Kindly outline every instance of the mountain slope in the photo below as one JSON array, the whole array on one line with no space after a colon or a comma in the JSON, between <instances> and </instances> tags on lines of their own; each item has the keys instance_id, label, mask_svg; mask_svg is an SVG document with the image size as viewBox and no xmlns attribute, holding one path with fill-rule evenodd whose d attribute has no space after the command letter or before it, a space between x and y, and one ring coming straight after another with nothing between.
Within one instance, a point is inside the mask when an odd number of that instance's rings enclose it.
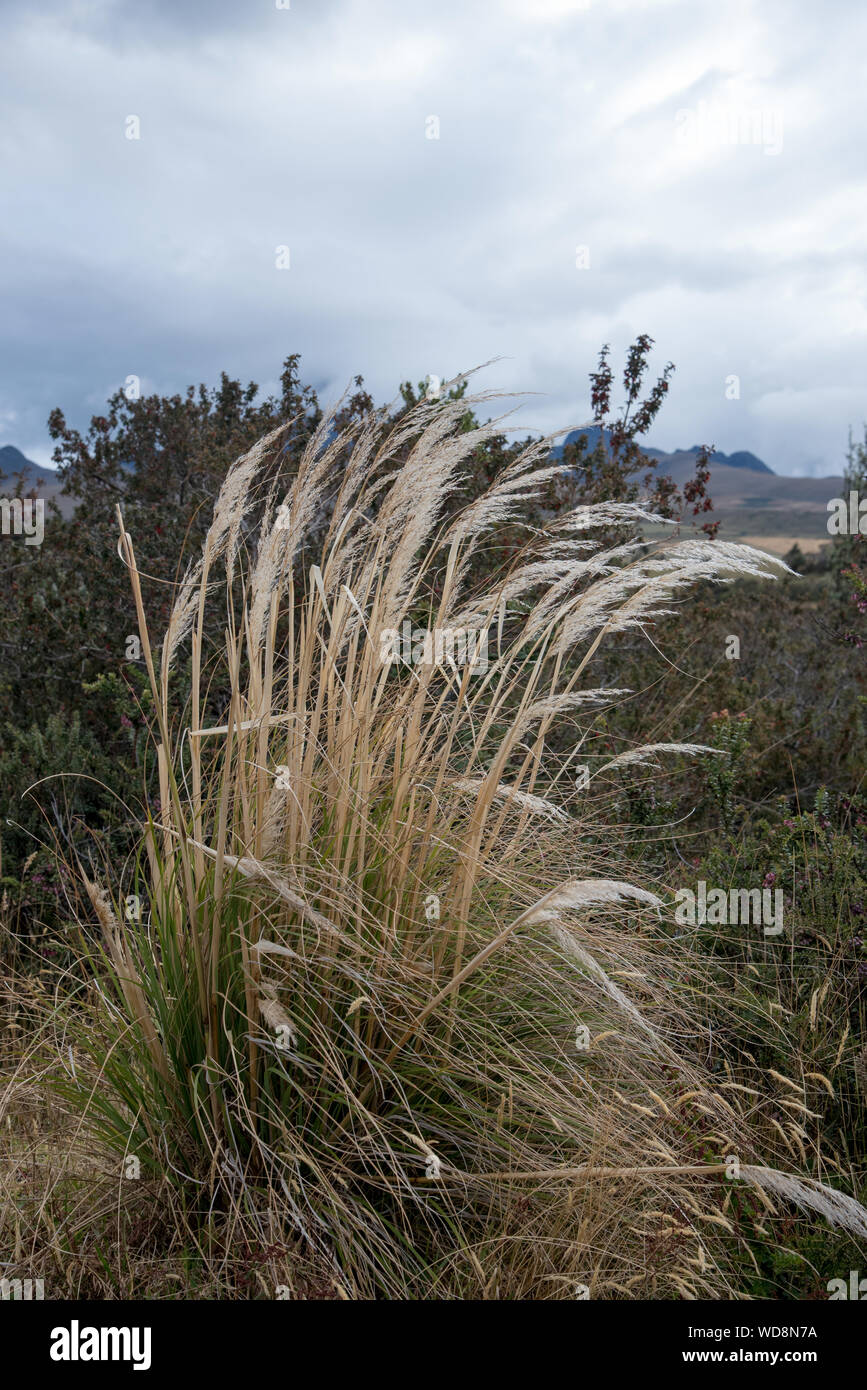
<instances>
[{"instance_id":1,"label":"mountain slope","mask_svg":"<svg viewBox=\"0 0 867 1390\"><path fill-rule=\"evenodd\" d=\"M755 455L748 451L737 451L729 456L721 451L716 451L713 456L713 466L724 465L729 467L773 476L773 470ZM641 452L663 466L667 460L686 458L695 458L701 450L701 446L695 445L688 449L674 451L670 453L645 446ZM587 437L589 451L594 449L602 432L598 425L574 431L566 436L563 445L575 443L582 435ZM564 446L556 446L553 452L558 456L562 456ZM670 471L667 467L661 466L660 472ZM610 432L606 430L606 436L610 438Z\"/></svg>"},{"instance_id":2,"label":"mountain slope","mask_svg":"<svg viewBox=\"0 0 867 1390\"><path fill-rule=\"evenodd\" d=\"M828 501L844 494L844 481L840 474L821 478L784 476L776 473L750 451L738 451L728 456L720 451L711 455L709 492L714 504L713 519L721 521L723 534L730 539L747 536L804 537L827 539ZM699 445L669 453L645 447L642 452L655 464L656 474L668 474L679 486L693 476ZM573 442L581 435L587 435L591 452L600 438L599 426L570 433L565 442ZM563 451L561 447L554 451L561 458Z\"/></svg>"},{"instance_id":3,"label":"mountain slope","mask_svg":"<svg viewBox=\"0 0 867 1390\"><path fill-rule=\"evenodd\" d=\"M0 478L10 478L14 475L23 472L34 481L41 480L46 484L59 482L55 471L41 466L26 457L17 447L10 445L0 446Z\"/></svg>"},{"instance_id":4,"label":"mountain slope","mask_svg":"<svg viewBox=\"0 0 867 1390\"><path fill-rule=\"evenodd\" d=\"M61 482L56 471L41 466L28 458L16 447L11 445L0 446L0 493L7 495L13 492L19 480L18 475L23 475L25 492L39 484L37 495L47 501L52 500L56 502L63 516L68 517L72 515L76 504L75 499L61 495Z\"/></svg>"}]
</instances>

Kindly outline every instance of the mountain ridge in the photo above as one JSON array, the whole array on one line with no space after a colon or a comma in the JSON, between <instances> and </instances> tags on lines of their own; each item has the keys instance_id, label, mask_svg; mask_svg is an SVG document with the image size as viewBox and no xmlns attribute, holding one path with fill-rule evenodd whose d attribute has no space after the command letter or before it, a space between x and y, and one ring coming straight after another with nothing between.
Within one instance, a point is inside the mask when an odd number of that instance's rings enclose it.
<instances>
[{"instance_id":1,"label":"mountain ridge","mask_svg":"<svg viewBox=\"0 0 867 1390\"><path fill-rule=\"evenodd\" d=\"M41 480L46 483L59 483L57 471L39 465L25 456L15 445L8 445L0 446L0 477L11 477L16 474L23 472L28 474L36 480Z\"/></svg>"},{"instance_id":2,"label":"mountain ridge","mask_svg":"<svg viewBox=\"0 0 867 1390\"><path fill-rule=\"evenodd\" d=\"M750 451L740 450L728 455L721 451L715 451L711 457L711 466L723 465L738 469L777 476L769 466ZM562 456L565 446L576 443L580 437L587 436L590 451L595 448L603 432L601 426L593 426L582 429L574 430L567 435L562 445L557 446L553 451L557 457ZM687 449L678 449L666 451L646 446L642 448L642 453L657 463L687 456L695 457L701 452L702 446L694 445ZM610 431L605 430L605 437L610 440Z\"/></svg>"},{"instance_id":3,"label":"mountain ridge","mask_svg":"<svg viewBox=\"0 0 867 1390\"><path fill-rule=\"evenodd\" d=\"M777 474L749 451L737 451L729 456L722 452L711 454L709 492L714 504L713 519L721 521L727 537L769 535L827 538L827 504L832 497L844 495L845 483L841 474L817 478ZM59 474L28 459L15 445L0 446L0 488L13 486L13 476L23 472L26 485L40 483L39 495L46 499L55 499L65 517L75 512L76 500L62 495ZM655 465L658 473L668 475L680 487L694 476L698 445L668 453L651 447L643 450L649 465ZM600 437L599 426L572 431L563 443L570 443L587 434L591 451ZM553 448L554 457L563 458L564 444Z\"/></svg>"}]
</instances>

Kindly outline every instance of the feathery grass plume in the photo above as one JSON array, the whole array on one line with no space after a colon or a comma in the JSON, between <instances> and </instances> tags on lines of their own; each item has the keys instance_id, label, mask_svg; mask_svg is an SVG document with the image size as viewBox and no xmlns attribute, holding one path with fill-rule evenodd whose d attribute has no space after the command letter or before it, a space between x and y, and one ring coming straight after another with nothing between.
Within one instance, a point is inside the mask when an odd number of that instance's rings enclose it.
<instances>
[{"instance_id":1,"label":"feathery grass plume","mask_svg":"<svg viewBox=\"0 0 867 1390\"><path fill-rule=\"evenodd\" d=\"M555 531L579 531L643 521L666 525L675 525L673 520L649 511L635 503L602 502L591 505L580 505L567 512L555 522Z\"/></svg>"},{"instance_id":2,"label":"feathery grass plume","mask_svg":"<svg viewBox=\"0 0 867 1390\"><path fill-rule=\"evenodd\" d=\"M495 798L511 801L534 814L563 822L569 820L566 812L560 807L544 798L499 782L490 794ZM464 779L458 780L452 784L455 790L475 795L487 787L483 779Z\"/></svg>"},{"instance_id":3,"label":"feathery grass plume","mask_svg":"<svg viewBox=\"0 0 867 1390\"><path fill-rule=\"evenodd\" d=\"M593 979L598 980L603 990L651 1040L655 1048L662 1046L659 1034L642 1016L640 1012L604 970L590 952L581 945L561 920L564 913L599 903L616 903L629 900L642 901L661 909L662 902L655 894L636 886L616 881L590 880L568 882L544 899L544 904L533 910L526 919L527 924L549 921L552 935L567 954L576 958Z\"/></svg>"},{"instance_id":4,"label":"feathery grass plume","mask_svg":"<svg viewBox=\"0 0 867 1390\"><path fill-rule=\"evenodd\" d=\"M170 672L176 652L189 631L207 588L209 570L216 561L225 555L230 586L237 556L240 529L247 510L252 485L267 461L272 448L293 422L288 420L262 438L245 454L239 457L226 476L214 506L214 515L203 546L203 552L194 565L188 567L173 606L163 643L161 665L164 684Z\"/></svg>"},{"instance_id":5,"label":"feathery grass plume","mask_svg":"<svg viewBox=\"0 0 867 1390\"><path fill-rule=\"evenodd\" d=\"M618 697L632 693L629 689L609 687L570 692L540 699L527 708L513 727L513 736L517 741L534 725L543 720L551 720L571 710L577 710L585 706L597 707L615 703Z\"/></svg>"},{"instance_id":6,"label":"feathery grass plume","mask_svg":"<svg viewBox=\"0 0 867 1390\"><path fill-rule=\"evenodd\" d=\"M567 719L575 751L591 733L600 706L624 694L584 679L602 639L649 621L691 582L779 572L777 562L747 547L697 542L601 549L591 537L597 527L656 516L638 506L610 505L523 527L524 540L492 576L483 558L491 526L520 521L537 487L553 474L541 447L530 446L480 498L465 500L473 453L502 423L461 429L466 412L496 397L425 401L394 421L381 411L342 434L329 411L295 463L294 479L276 513L267 508L255 546L237 543L252 510L252 482L274 434L227 475L202 560L188 571L163 649L162 680L157 682L130 537L122 532L157 708L161 805L136 866L147 909L119 933L99 892L90 896L109 951L94 963L99 988L78 1006L76 1046L87 1124L114 1152L138 1154L188 1214L203 1198L242 1238L261 1242L261 1212L269 1212L269 1241L288 1250L282 1279L292 1286L308 1260L349 1297L562 1297L584 1282L595 1296L717 1297L731 1290L731 1240L723 1184L702 1182L694 1146L761 1159L736 1101L709 1071L699 1046L702 963L671 932L652 888L630 882L612 828L573 795L548 735ZM382 639L405 618L428 629L454 628L464 616L491 639L487 670L456 662L395 663ZM168 689L172 656L196 615L189 730L172 728ZM203 651L211 565L224 553L233 585L224 645ZM614 756L613 767L666 752L703 753L699 745L655 744ZM680 1240L647 1242L677 1211ZM543 1172L546 1181L516 1196L511 1177ZM318 548L306 575L297 562L314 537Z\"/></svg>"},{"instance_id":7,"label":"feathery grass plume","mask_svg":"<svg viewBox=\"0 0 867 1390\"><path fill-rule=\"evenodd\" d=\"M294 1024L276 997L276 988L268 982L261 982L260 987L261 992L258 999L258 1004L260 1015L270 1030L278 1034L284 1031L288 1034L288 1041L293 1044L297 1043L298 1035Z\"/></svg>"},{"instance_id":8,"label":"feathery grass plume","mask_svg":"<svg viewBox=\"0 0 867 1390\"><path fill-rule=\"evenodd\" d=\"M562 464L535 466L537 462L546 457L549 449L565 431L559 431L525 447L479 498L469 503L452 522L445 537L445 543L456 544L475 536L479 538L485 530L520 519L524 513L528 502L539 496L545 484L562 474Z\"/></svg>"},{"instance_id":9,"label":"feathery grass plume","mask_svg":"<svg viewBox=\"0 0 867 1390\"><path fill-rule=\"evenodd\" d=\"M655 755L661 752L670 752L688 754L710 753L712 755L718 755L723 751L708 745L685 743L670 743L661 742L627 750L606 763L600 768L599 772L607 771L614 768L648 762L654 765L659 765Z\"/></svg>"},{"instance_id":10,"label":"feathery grass plume","mask_svg":"<svg viewBox=\"0 0 867 1390\"><path fill-rule=\"evenodd\" d=\"M648 890L625 882L595 879L567 881L548 893L541 902L532 909L525 919L527 923L555 920L562 912L601 903L618 903L625 900L641 901L661 909L662 903L658 896Z\"/></svg>"},{"instance_id":11,"label":"feathery grass plume","mask_svg":"<svg viewBox=\"0 0 867 1390\"><path fill-rule=\"evenodd\" d=\"M843 1228L859 1238L867 1240L867 1210L858 1202L847 1194L811 1179L804 1179L792 1174L756 1165L744 1165L741 1170L743 1177L763 1190L799 1207L815 1211L827 1220L829 1224Z\"/></svg>"}]
</instances>

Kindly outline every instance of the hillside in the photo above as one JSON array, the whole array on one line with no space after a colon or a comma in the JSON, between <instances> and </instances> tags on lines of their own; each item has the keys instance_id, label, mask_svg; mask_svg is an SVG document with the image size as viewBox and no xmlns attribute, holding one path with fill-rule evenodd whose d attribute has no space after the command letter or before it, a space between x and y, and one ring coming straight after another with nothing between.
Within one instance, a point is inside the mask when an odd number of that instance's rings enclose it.
<instances>
[{"instance_id":1,"label":"hillside","mask_svg":"<svg viewBox=\"0 0 867 1390\"><path fill-rule=\"evenodd\" d=\"M818 478L788 476L775 473L757 456L747 451L739 451L729 455L719 451L711 456L709 491L714 503L714 518L722 522L721 533L731 539L748 539L753 542L774 541L764 547L781 553L797 538L803 549L805 540L813 550L817 543L827 539L827 502L843 493L844 481L841 474ZM693 475L698 446L668 453L647 447L644 452L660 474L668 474L680 485ZM579 433L587 434L592 448L599 438L598 429L570 433L566 442L574 442Z\"/></svg>"},{"instance_id":2,"label":"hillside","mask_svg":"<svg viewBox=\"0 0 867 1390\"><path fill-rule=\"evenodd\" d=\"M786 476L735 465L723 455L714 455L711 460L710 494L714 503L714 516L722 521L721 533L736 538L821 541L827 540L828 500L843 493L844 481L841 475L816 478ZM660 456L657 461L659 471L669 473L678 484L686 481L694 471L695 456L693 452L683 451ZM783 546L776 544L767 548L779 551Z\"/></svg>"}]
</instances>

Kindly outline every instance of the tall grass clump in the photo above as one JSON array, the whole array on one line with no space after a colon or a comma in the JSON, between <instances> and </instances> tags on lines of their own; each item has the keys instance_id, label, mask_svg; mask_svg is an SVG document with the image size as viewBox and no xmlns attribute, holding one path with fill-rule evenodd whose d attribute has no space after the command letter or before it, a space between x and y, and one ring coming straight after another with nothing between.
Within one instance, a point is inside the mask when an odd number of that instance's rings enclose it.
<instances>
[{"instance_id":1,"label":"tall grass clump","mask_svg":"<svg viewBox=\"0 0 867 1390\"><path fill-rule=\"evenodd\" d=\"M701 969L670 937L658 887L626 880L617 846L607 847L593 788L577 776L592 715L623 692L589 687L584 673L600 646L670 610L688 584L766 573L774 562L747 547L692 539L652 549L635 542L600 548L592 535L646 515L630 504L571 509L489 562L498 527L521 528L539 491L555 473L547 440L531 444L482 494L466 499L473 449L503 426L498 419L462 433L459 422L486 397L423 402L395 421L378 412L339 434L326 414L303 453L287 495L261 498L263 475L281 440L277 430L236 463L224 481L202 553L185 574L159 646L150 632L133 539L120 520L119 554L129 569L152 696L160 792L131 870L82 865L96 926L93 976L67 1020L84 1127L119 1163L135 1159L217 1263L241 1240L266 1252L258 1293L325 1287L344 1297L712 1297L730 1291L726 1242L735 1237L727 1156L739 1155L746 1180L847 1223L862 1221L861 1209L827 1188L759 1166L736 1102L707 1075L696 1046ZM487 634L487 662L457 661L437 646L437 633ZM405 623L434 635L415 662L384 660ZM608 767L703 751L692 744L626 748ZM572 731L569 754L552 759L546 741L565 720ZM225 613L223 641L208 644L214 610ZM177 686L189 644L189 688Z\"/></svg>"}]
</instances>

